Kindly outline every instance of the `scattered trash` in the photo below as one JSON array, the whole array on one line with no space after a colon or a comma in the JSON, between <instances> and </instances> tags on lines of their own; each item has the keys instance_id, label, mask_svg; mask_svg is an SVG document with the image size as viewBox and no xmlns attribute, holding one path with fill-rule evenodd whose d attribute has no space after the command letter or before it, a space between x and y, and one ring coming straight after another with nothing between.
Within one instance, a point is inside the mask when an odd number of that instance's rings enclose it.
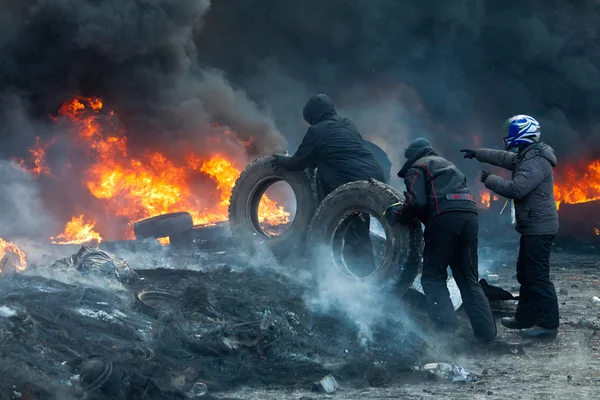
<instances>
[{"instance_id":1,"label":"scattered trash","mask_svg":"<svg viewBox=\"0 0 600 400\"><path fill-rule=\"evenodd\" d=\"M184 301L179 297L173 294L168 292L158 291L142 291L137 296L140 301L145 305L153 309L158 310L162 310L177 309L183 305Z\"/></svg>"},{"instance_id":2,"label":"scattered trash","mask_svg":"<svg viewBox=\"0 0 600 400\"><path fill-rule=\"evenodd\" d=\"M131 269L126 261L117 257L110 253L90 246L82 246L78 252L73 256L56 261L50 268L52 270L61 270L76 269L83 274L91 274L117 278L119 281L128 283L140 279L135 271Z\"/></svg>"},{"instance_id":3,"label":"scattered trash","mask_svg":"<svg viewBox=\"0 0 600 400\"><path fill-rule=\"evenodd\" d=\"M191 389L188 391L187 396L188 398L193 399L198 398L207 394L208 390L207 386L203 383L198 381L199 382L195 382Z\"/></svg>"},{"instance_id":4,"label":"scattered trash","mask_svg":"<svg viewBox=\"0 0 600 400\"><path fill-rule=\"evenodd\" d=\"M199 371L195 368L190 366L184 369L181 373L171 380L171 385L176 389L181 392L185 392L189 390L188 394L192 392L194 386L201 382L195 382L199 375ZM206 389L206 385L202 384L205 387Z\"/></svg>"},{"instance_id":5,"label":"scattered trash","mask_svg":"<svg viewBox=\"0 0 600 400\"><path fill-rule=\"evenodd\" d=\"M578 321L578 322L574 325L579 328L592 329L599 329L599 326L594 322L584 317Z\"/></svg>"},{"instance_id":6,"label":"scattered trash","mask_svg":"<svg viewBox=\"0 0 600 400\"><path fill-rule=\"evenodd\" d=\"M600 305L600 298L596 296L595 296L592 298L592 302L595 304Z\"/></svg>"},{"instance_id":7,"label":"scattered trash","mask_svg":"<svg viewBox=\"0 0 600 400\"><path fill-rule=\"evenodd\" d=\"M340 387L338 383L333 376L330 374L323 378L318 382L313 383L313 387L312 390L317 392L326 393L330 394L335 392Z\"/></svg>"},{"instance_id":8,"label":"scattered trash","mask_svg":"<svg viewBox=\"0 0 600 400\"><path fill-rule=\"evenodd\" d=\"M499 282L500 278L499 275L495 274L487 274L486 279L489 283L495 283Z\"/></svg>"},{"instance_id":9,"label":"scattered trash","mask_svg":"<svg viewBox=\"0 0 600 400\"><path fill-rule=\"evenodd\" d=\"M458 366L454 366L446 363L432 363L424 365L423 370L439 379L448 380L452 382L475 382L478 380L478 376L474 374L468 372L463 368Z\"/></svg>"},{"instance_id":10,"label":"scattered trash","mask_svg":"<svg viewBox=\"0 0 600 400\"><path fill-rule=\"evenodd\" d=\"M85 392L92 392L102 387L106 382L112 373L113 367L112 363L103 357L99 356L92 356L77 360L73 363L75 368L78 373L80 385Z\"/></svg>"},{"instance_id":11,"label":"scattered trash","mask_svg":"<svg viewBox=\"0 0 600 400\"><path fill-rule=\"evenodd\" d=\"M489 301L497 301L514 300L519 298L516 297L511 293L499 287L491 285L484 279L480 279L479 282L485 295Z\"/></svg>"}]
</instances>

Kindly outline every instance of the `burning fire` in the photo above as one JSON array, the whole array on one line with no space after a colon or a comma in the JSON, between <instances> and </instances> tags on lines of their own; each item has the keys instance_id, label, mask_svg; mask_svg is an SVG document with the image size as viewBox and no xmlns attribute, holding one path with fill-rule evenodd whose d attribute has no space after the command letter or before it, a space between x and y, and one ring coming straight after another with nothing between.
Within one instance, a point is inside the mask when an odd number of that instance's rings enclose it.
<instances>
[{"instance_id":1,"label":"burning fire","mask_svg":"<svg viewBox=\"0 0 600 400\"><path fill-rule=\"evenodd\" d=\"M566 172L563 178L556 180L554 188L555 198L558 206L563 202L572 204L598 200L600 199L600 160L596 160L587 166L583 173L577 171L575 167L571 166L566 166Z\"/></svg>"},{"instance_id":2,"label":"burning fire","mask_svg":"<svg viewBox=\"0 0 600 400\"><path fill-rule=\"evenodd\" d=\"M491 196L489 191L482 191L480 194L480 202L483 206L485 208L489 208L490 206L490 202Z\"/></svg>"},{"instance_id":3,"label":"burning fire","mask_svg":"<svg viewBox=\"0 0 600 400\"><path fill-rule=\"evenodd\" d=\"M0 273L7 270L11 267L17 272L20 272L25 270L27 266L25 253L17 246L13 243L7 242L0 238Z\"/></svg>"},{"instance_id":4,"label":"burning fire","mask_svg":"<svg viewBox=\"0 0 600 400\"><path fill-rule=\"evenodd\" d=\"M63 233L55 237L51 237L52 243L57 244L80 244L92 242L97 242L98 244L102 241L102 237L98 233L94 231L95 222L85 223L83 214L78 217L73 217L71 221L67 223Z\"/></svg>"},{"instance_id":5,"label":"burning fire","mask_svg":"<svg viewBox=\"0 0 600 400\"><path fill-rule=\"evenodd\" d=\"M106 111L101 100L96 98L75 98L61 106L57 121L67 120L69 126L75 128L75 135L69 139L78 150L84 153L90 163L82 170L83 184L95 198L104 200L107 215L126 217L130 222L170 212L186 211L191 214L195 225L207 225L228 220L229 197L240 172L224 154L217 153L205 158L189 151L182 159L170 160L161 152L149 151L139 156L132 156L123 129L112 111ZM93 240L102 241L101 237L94 229L94 223L84 221L83 215L74 218L67 224L63 233L51 239L56 243L82 243ZM259 221L274 225L289 223L290 214L281 206L264 195L259 208ZM35 149L30 151L33 157L31 173L52 176L44 156L51 143L37 142ZM199 188L192 182L212 180L216 187L216 193L206 193L206 187ZM210 200L211 196L219 198L216 202ZM90 211L97 218L101 217Z\"/></svg>"},{"instance_id":6,"label":"burning fire","mask_svg":"<svg viewBox=\"0 0 600 400\"><path fill-rule=\"evenodd\" d=\"M489 191L485 190L481 190L480 195L480 203L483 208L490 208L491 203L491 199L493 198L493 201L497 201L500 199L499 198L496 194L492 197Z\"/></svg>"},{"instance_id":7,"label":"burning fire","mask_svg":"<svg viewBox=\"0 0 600 400\"><path fill-rule=\"evenodd\" d=\"M599 229L595 227L593 228L595 235L600 236L600 229Z\"/></svg>"}]
</instances>

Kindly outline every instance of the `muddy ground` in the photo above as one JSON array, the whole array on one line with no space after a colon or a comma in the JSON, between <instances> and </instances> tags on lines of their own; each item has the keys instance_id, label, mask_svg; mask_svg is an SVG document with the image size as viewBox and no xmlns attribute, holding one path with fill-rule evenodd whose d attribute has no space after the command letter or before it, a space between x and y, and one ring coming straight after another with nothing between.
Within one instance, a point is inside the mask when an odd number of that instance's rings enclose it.
<instances>
[{"instance_id":1,"label":"muddy ground","mask_svg":"<svg viewBox=\"0 0 600 400\"><path fill-rule=\"evenodd\" d=\"M466 328L461 331L453 343L430 343L430 348L419 364L431 362L445 362L458 365L480 376L478 383L453 383L431 379L421 371L389 373L387 383L381 387L372 387L366 379L357 379L351 382L340 382L342 387L333 395L323 395L314 393L309 390L287 390L283 388L248 388L220 394L215 397L225 399L316 399L327 398L350 399L390 399L394 398L421 399L445 398L450 399L478 398L495 399L559 399L576 398L587 399L600 398L600 305L591 302L593 296L600 296L600 256L561 252L552 255L553 280L557 289L561 315L560 333L554 341L528 341L499 325L500 317L510 315L516 305L514 301L495 303L494 308L499 328L499 336L502 341L523 344L522 352L489 349L474 346L469 349L461 344L468 343ZM516 292L518 285L515 274L514 263L516 251L493 251L496 260L501 260L492 271L500 276L499 286Z\"/></svg>"}]
</instances>

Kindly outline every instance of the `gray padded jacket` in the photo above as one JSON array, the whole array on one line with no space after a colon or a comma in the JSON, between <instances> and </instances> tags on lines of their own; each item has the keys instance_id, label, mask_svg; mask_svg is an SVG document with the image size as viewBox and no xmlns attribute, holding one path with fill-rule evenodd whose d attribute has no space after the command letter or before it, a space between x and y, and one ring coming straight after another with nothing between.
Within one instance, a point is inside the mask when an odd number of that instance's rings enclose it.
<instances>
[{"instance_id":1,"label":"gray padded jacket","mask_svg":"<svg viewBox=\"0 0 600 400\"><path fill-rule=\"evenodd\" d=\"M558 163L553 149L549 146L540 142L521 148L517 154L501 150L481 149L476 150L476 156L479 161L502 167L512 171L512 180L507 180L495 175L490 175L484 183L487 188L504 197L514 200L516 216L516 230L524 235L553 235L558 232L559 224L556 202L554 196L554 186L553 169Z\"/></svg>"}]
</instances>

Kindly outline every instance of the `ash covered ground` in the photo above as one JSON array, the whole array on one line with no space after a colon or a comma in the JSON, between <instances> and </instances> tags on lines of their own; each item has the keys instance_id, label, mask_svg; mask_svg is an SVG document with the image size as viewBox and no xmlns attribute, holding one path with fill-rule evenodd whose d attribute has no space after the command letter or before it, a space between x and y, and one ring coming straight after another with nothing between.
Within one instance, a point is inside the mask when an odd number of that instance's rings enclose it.
<instances>
[{"instance_id":1,"label":"ash covered ground","mask_svg":"<svg viewBox=\"0 0 600 400\"><path fill-rule=\"evenodd\" d=\"M417 305L409 307L393 294L351 300L312 286L307 275L295 268L250 261L235 251L175 251L168 248L142 253L120 253L139 276L125 283L113 276L103 277L65 268L47 268L58 258L76 253L79 247L29 250L31 262L27 272L0 279L0 343L1 361L0 398L88 399L187 399L189 387L196 381L206 384L209 392L202 398L269 399L301 399L330 397L310 391L313 383L331 372L341 386L334 396L338 398L567 398L576 393L578 398L594 398L600 386L599 352L600 307L591 301L600 291L598 255L555 252L551 261L561 308L561 329L557 340L550 342L528 342L499 326L500 338L510 345L487 348L473 345L468 321L459 309L462 325L455 336L442 342L429 331L427 316ZM514 273L515 245L508 249L482 248L481 267L500 275L500 286L515 292L518 286ZM412 370L429 362L445 362L458 365L479 376L478 382L456 383L433 379L422 371ZM498 319L514 311L514 300L492 303ZM151 291L144 305L136 297L137 293ZM152 296L152 291L169 292L171 296Z\"/></svg>"}]
</instances>

